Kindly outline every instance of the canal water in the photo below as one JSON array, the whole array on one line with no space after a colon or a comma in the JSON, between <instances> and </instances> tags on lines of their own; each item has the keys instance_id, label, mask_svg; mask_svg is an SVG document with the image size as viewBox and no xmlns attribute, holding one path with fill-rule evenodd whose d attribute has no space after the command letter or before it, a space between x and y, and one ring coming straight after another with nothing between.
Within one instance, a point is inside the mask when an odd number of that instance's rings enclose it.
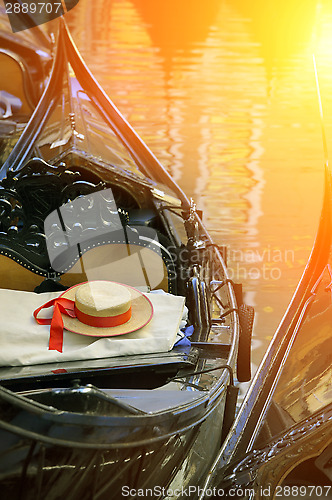
<instances>
[{"instance_id":1,"label":"canal water","mask_svg":"<svg viewBox=\"0 0 332 500\"><path fill-rule=\"evenodd\" d=\"M74 38L91 70L125 116L188 195L192 196L204 213L204 222L217 243L228 246L228 261L232 278L243 283L247 302L256 308L253 348L253 369L257 367L297 285L314 242L322 202L324 158L319 110L313 61L315 55L320 86L328 145L332 138L332 3L328 0L207 0L97 0L82 0L66 17Z\"/></svg>"}]
</instances>

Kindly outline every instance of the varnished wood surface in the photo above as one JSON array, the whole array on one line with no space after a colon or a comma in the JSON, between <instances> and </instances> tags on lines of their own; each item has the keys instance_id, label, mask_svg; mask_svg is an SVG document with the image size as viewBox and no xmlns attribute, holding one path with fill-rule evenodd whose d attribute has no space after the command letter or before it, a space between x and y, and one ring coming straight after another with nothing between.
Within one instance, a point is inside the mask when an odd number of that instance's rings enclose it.
<instances>
[{"instance_id":1,"label":"varnished wood surface","mask_svg":"<svg viewBox=\"0 0 332 500\"><path fill-rule=\"evenodd\" d=\"M27 82L24 80L28 77L25 73L25 69L22 63L21 63L8 53L0 51L0 65L1 69L0 76L0 90L8 92L21 100L22 106L18 113L30 115L33 110L28 101L26 94L26 90Z\"/></svg>"}]
</instances>

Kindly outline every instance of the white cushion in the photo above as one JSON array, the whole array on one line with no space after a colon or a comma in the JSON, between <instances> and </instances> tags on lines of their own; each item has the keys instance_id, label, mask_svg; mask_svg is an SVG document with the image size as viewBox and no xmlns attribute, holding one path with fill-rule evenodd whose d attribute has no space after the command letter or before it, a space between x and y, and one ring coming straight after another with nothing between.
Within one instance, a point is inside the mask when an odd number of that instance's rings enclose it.
<instances>
[{"instance_id":1,"label":"white cushion","mask_svg":"<svg viewBox=\"0 0 332 500\"><path fill-rule=\"evenodd\" d=\"M94 338L77 334L64 330L63 353L48 349L50 326L37 324L33 316L33 311L46 302L60 295L60 293L49 293L37 294L30 292L0 289L0 316L1 320L0 329L0 366L13 366L39 364L66 361L92 359L148 353L165 352L171 350L176 340L176 337L183 314L185 298L164 293L149 293L148 296L153 305L154 311L153 318L149 324L135 332L120 336L108 338ZM48 310L48 316L52 314L52 309Z\"/></svg>"}]
</instances>

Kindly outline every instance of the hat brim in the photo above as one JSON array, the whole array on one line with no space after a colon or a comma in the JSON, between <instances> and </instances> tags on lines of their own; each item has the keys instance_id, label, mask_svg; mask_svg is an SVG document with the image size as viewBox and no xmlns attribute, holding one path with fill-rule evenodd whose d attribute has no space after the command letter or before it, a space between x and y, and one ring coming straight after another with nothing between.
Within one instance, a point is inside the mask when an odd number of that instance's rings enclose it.
<instances>
[{"instance_id":1,"label":"hat brim","mask_svg":"<svg viewBox=\"0 0 332 500\"><path fill-rule=\"evenodd\" d=\"M72 318L63 314L62 316L65 329L71 332L83 335L95 337L107 337L123 335L136 331L145 326L151 321L153 314L153 307L151 302L143 293L136 289L127 285L122 285L126 287L131 294L132 300L131 304L132 312L130 320L121 325L103 328L90 326L81 322L76 318ZM83 282L70 288L63 293L61 297L75 301L75 295L77 287L81 286Z\"/></svg>"}]
</instances>

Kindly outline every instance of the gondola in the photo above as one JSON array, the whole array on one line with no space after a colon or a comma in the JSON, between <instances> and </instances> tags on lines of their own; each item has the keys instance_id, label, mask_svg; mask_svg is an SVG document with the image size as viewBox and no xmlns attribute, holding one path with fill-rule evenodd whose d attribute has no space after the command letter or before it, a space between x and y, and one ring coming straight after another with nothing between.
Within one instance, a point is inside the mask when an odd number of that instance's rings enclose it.
<instances>
[{"instance_id":1,"label":"gondola","mask_svg":"<svg viewBox=\"0 0 332 500\"><path fill-rule=\"evenodd\" d=\"M170 490L180 499L183 489L202 486L234 418L237 396L236 380L250 380L250 344L253 316L253 309L243 304L241 287L228 279L225 261L225 249L214 244L202 223L202 216L119 112L88 70L76 48L62 18L58 34L53 40L33 41L27 31L18 37L1 31L1 57L5 68L14 66L12 82L20 81L19 89L2 88L0 214L1 357L0 378L0 494L11 499L117 499L124 495L133 498L152 494L153 498L166 498ZM153 327L143 336L144 327L122 337L96 338L63 331L63 349L50 347L50 325L40 325L32 318L33 311L81 283L111 281L134 287L153 303Z\"/></svg>"},{"instance_id":2,"label":"gondola","mask_svg":"<svg viewBox=\"0 0 332 500\"><path fill-rule=\"evenodd\" d=\"M331 298L332 270L332 179L328 158L324 122L322 121L323 141L325 156L324 198L317 236L303 274L285 314L257 371L229 433L215 459L199 498L232 498L272 500L278 498L332 498L332 302Z\"/></svg>"}]
</instances>

